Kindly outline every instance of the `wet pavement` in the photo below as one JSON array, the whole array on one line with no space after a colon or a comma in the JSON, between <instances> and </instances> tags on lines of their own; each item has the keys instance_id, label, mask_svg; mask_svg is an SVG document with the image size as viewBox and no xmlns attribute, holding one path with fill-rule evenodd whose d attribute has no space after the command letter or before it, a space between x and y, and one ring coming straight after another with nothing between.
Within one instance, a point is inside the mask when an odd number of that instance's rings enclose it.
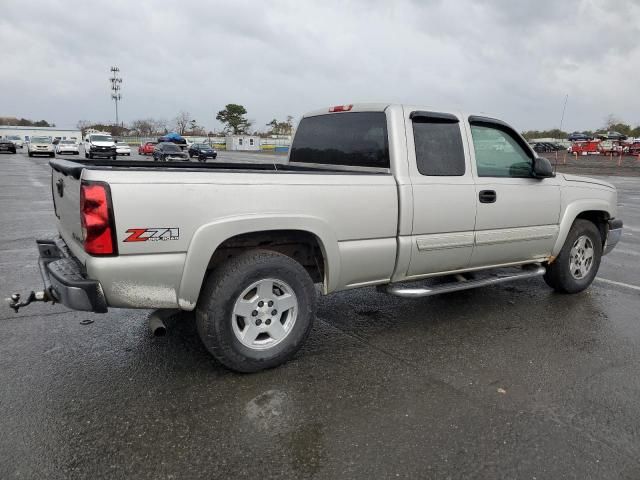
<instances>
[{"instance_id":1,"label":"wet pavement","mask_svg":"<svg viewBox=\"0 0 640 480\"><path fill-rule=\"evenodd\" d=\"M619 247L604 260L599 278L588 291L572 296L554 294L540 279L416 300L405 300L380 294L370 288L320 298L317 322L308 342L293 361L280 368L253 375L238 375L223 368L203 349L189 314L173 319L168 337L152 338L145 323L149 311L112 310L104 316L70 311L61 306L33 305L15 314L5 307L0 314L0 478L506 478L640 479L640 179L620 177L607 179L620 188L620 215L628 226ZM55 230L50 206L47 159L0 155L0 297L40 285L34 240Z\"/></svg>"}]
</instances>

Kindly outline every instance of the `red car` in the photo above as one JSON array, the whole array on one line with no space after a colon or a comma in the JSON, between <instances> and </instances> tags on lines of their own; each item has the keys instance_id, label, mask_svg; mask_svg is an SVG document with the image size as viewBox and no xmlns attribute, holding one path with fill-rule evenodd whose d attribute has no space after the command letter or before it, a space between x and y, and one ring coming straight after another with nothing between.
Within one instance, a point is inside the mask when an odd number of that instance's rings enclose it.
<instances>
[{"instance_id":1,"label":"red car","mask_svg":"<svg viewBox=\"0 0 640 480\"><path fill-rule=\"evenodd\" d=\"M138 148L138 153L142 155L152 155L156 144L158 143L156 142L147 142L143 144L141 144Z\"/></svg>"}]
</instances>

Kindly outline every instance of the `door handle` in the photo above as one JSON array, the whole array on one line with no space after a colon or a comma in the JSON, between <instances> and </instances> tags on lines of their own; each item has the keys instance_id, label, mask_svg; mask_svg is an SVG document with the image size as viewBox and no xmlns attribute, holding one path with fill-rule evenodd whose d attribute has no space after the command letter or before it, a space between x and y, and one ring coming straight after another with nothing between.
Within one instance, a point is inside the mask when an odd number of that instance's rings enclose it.
<instances>
[{"instance_id":1,"label":"door handle","mask_svg":"<svg viewBox=\"0 0 640 480\"><path fill-rule=\"evenodd\" d=\"M479 192L479 201L482 203L495 203L497 198L497 193L493 190L483 190Z\"/></svg>"}]
</instances>

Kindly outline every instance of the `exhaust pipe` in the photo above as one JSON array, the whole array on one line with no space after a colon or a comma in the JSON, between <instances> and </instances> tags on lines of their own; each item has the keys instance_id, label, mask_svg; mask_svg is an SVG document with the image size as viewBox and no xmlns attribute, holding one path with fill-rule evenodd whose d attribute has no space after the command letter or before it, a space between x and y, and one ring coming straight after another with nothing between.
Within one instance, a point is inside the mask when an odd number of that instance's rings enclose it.
<instances>
[{"instance_id":1,"label":"exhaust pipe","mask_svg":"<svg viewBox=\"0 0 640 480\"><path fill-rule=\"evenodd\" d=\"M168 309L160 309L153 311L149 317L149 327L151 332L153 336L157 337L161 337L166 335L168 330L165 321L169 319L172 315L178 312L178 310Z\"/></svg>"}]
</instances>

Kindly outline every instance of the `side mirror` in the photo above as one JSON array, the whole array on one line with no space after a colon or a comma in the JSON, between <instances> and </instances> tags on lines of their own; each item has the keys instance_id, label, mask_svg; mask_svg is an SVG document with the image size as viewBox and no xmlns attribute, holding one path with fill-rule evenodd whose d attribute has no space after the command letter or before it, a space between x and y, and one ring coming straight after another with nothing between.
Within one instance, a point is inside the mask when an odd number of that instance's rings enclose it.
<instances>
[{"instance_id":1,"label":"side mirror","mask_svg":"<svg viewBox=\"0 0 640 480\"><path fill-rule=\"evenodd\" d=\"M555 173L553 172L553 168L551 164L547 158L543 157L538 157L536 156L533 160L533 173L535 178L548 178L555 177Z\"/></svg>"}]
</instances>

